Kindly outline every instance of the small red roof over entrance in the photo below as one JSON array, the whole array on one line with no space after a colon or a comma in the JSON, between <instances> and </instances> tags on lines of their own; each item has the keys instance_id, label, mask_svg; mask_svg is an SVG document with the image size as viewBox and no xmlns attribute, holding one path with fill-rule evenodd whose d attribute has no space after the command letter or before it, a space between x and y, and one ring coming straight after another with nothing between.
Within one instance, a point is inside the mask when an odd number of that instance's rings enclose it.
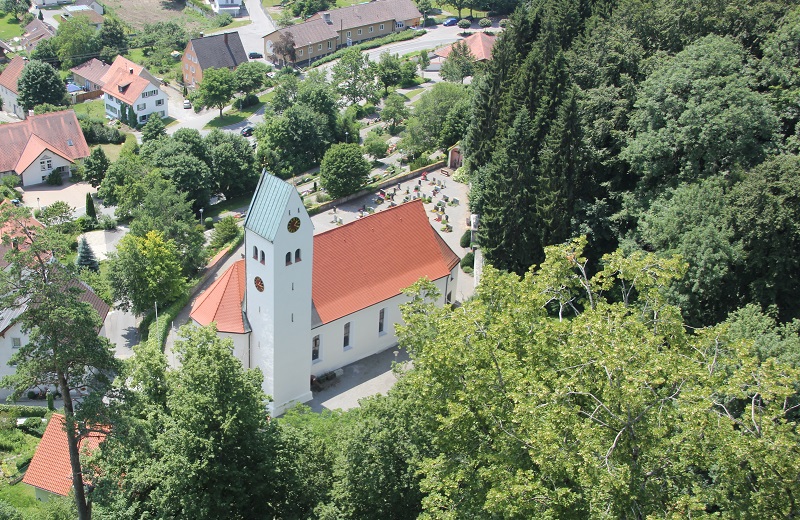
<instances>
[{"instance_id":1,"label":"small red roof over entrance","mask_svg":"<svg viewBox=\"0 0 800 520\"><path fill-rule=\"evenodd\" d=\"M327 323L395 296L408 286L423 277L435 280L449 275L453 267L458 264L459 258L431 226L421 200L416 200L366 217L314 237L312 292L313 302L323 324Z\"/></svg>"},{"instance_id":2,"label":"small red roof over entrance","mask_svg":"<svg viewBox=\"0 0 800 520\"><path fill-rule=\"evenodd\" d=\"M205 291L197 298L192 308L190 317L201 325L206 326L215 321L218 332L239 333L244 333L245 329L242 308L245 286L245 259L237 261L229 268Z\"/></svg>"}]
</instances>

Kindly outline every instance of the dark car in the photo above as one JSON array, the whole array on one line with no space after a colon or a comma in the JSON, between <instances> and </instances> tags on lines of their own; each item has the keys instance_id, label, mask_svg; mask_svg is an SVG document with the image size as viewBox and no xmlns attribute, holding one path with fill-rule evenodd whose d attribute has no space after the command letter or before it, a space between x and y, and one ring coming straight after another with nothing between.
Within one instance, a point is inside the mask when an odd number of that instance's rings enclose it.
<instances>
[{"instance_id":1,"label":"dark car","mask_svg":"<svg viewBox=\"0 0 800 520\"><path fill-rule=\"evenodd\" d=\"M241 131L241 135L247 137L252 136L253 134L254 128L251 126L246 126L248 127L244 127Z\"/></svg>"},{"instance_id":2,"label":"dark car","mask_svg":"<svg viewBox=\"0 0 800 520\"><path fill-rule=\"evenodd\" d=\"M457 25L458 21L458 18L454 17L449 17L441 24L444 26L453 26Z\"/></svg>"},{"instance_id":3,"label":"dark car","mask_svg":"<svg viewBox=\"0 0 800 520\"><path fill-rule=\"evenodd\" d=\"M250 59L258 59L263 58L263 54L256 52L250 52L248 56L249 56Z\"/></svg>"}]
</instances>

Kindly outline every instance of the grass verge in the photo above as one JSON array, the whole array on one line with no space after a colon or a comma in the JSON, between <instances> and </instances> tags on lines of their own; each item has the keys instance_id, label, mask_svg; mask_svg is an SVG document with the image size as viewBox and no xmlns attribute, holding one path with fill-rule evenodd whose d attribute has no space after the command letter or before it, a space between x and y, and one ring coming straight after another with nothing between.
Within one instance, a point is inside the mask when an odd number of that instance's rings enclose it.
<instances>
[{"instance_id":1,"label":"grass verge","mask_svg":"<svg viewBox=\"0 0 800 520\"><path fill-rule=\"evenodd\" d=\"M6 40L10 40L23 34L24 27L20 25L17 19L9 13L0 17L0 39Z\"/></svg>"},{"instance_id":2,"label":"grass verge","mask_svg":"<svg viewBox=\"0 0 800 520\"><path fill-rule=\"evenodd\" d=\"M242 122L243 121L254 114L263 106L263 102L244 109L238 109L232 108L224 113L222 117L217 117L210 121L204 128L220 128L225 127Z\"/></svg>"}]
</instances>

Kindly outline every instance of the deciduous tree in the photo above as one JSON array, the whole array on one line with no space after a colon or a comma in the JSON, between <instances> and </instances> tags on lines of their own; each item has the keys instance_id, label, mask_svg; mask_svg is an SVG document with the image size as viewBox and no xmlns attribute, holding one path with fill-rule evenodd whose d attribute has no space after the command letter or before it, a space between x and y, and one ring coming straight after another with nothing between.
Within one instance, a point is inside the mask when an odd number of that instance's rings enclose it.
<instances>
[{"instance_id":1,"label":"deciduous tree","mask_svg":"<svg viewBox=\"0 0 800 520\"><path fill-rule=\"evenodd\" d=\"M375 74L370 64L368 56L357 49L353 48L347 50L333 67L332 72L333 83L348 105L354 105L363 100L373 100L376 94L377 86L375 79Z\"/></svg>"},{"instance_id":2,"label":"deciduous tree","mask_svg":"<svg viewBox=\"0 0 800 520\"><path fill-rule=\"evenodd\" d=\"M360 146L354 143L349 144L341 143L332 146L326 153L320 167L320 180L322 187L328 191L332 197L337 198L354 193L367 181L370 170L370 165L363 157L363 152Z\"/></svg>"},{"instance_id":3,"label":"deciduous tree","mask_svg":"<svg viewBox=\"0 0 800 520\"><path fill-rule=\"evenodd\" d=\"M93 148L89 156L84 161L84 178L91 186L95 188L99 187L105 177L107 171L110 166L110 163L105 153L100 146ZM158 118L152 118L152 120L161 120Z\"/></svg>"},{"instance_id":4,"label":"deciduous tree","mask_svg":"<svg viewBox=\"0 0 800 520\"><path fill-rule=\"evenodd\" d=\"M229 104L236 88L236 83L233 72L226 68L210 68L203 71L203 80L197 89L195 95L192 99L196 112L203 108L219 108L219 117L222 117L222 109Z\"/></svg>"},{"instance_id":5,"label":"deciduous tree","mask_svg":"<svg viewBox=\"0 0 800 520\"><path fill-rule=\"evenodd\" d=\"M66 89L57 72L50 64L36 60L31 60L23 69L19 77L17 85L18 91L18 103L26 110L33 110L36 105L47 103L60 106L65 104Z\"/></svg>"}]
</instances>

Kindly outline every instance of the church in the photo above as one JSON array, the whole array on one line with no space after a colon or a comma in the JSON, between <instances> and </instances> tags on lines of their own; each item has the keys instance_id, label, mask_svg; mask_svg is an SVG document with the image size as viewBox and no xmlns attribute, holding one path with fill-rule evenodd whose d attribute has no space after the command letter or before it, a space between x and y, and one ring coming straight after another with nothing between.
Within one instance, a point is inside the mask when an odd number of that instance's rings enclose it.
<instances>
[{"instance_id":1,"label":"church","mask_svg":"<svg viewBox=\"0 0 800 520\"><path fill-rule=\"evenodd\" d=\"M263 391L273 398L271 413L276 416L297 404L311 400L310 378L327 373L396 345L395 324L402 322L399 306L409 300L401 291L424 276L435 283L440 294L440 305L450 303L457 284L459 258L432 227L421 200L414 200L315 235L312 222L295 187L271 175L263 174L259 182L245 220L244 258L233 264L195 301L190 315L194 323L203 326L216 323L219 335L233 340L234 353L246 368L259 367L264 375Z\"/></svg>"}]
</instances>

